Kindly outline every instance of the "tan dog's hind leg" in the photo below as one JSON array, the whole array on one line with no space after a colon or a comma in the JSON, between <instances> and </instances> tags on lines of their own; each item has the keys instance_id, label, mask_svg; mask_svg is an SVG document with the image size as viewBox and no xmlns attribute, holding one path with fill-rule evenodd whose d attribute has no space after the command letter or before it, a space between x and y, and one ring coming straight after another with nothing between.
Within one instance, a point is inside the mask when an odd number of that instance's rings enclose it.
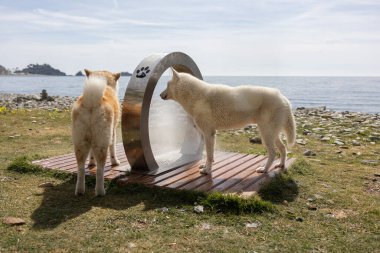
<instances>
[{"instance_id":1,"label":"tan dog's hind leg","mask_svg":"<svg viewBox=\"0 0 380 253\"><path fill-rule=\"evenodd\" d=\"M85 164L90 148L90 144L84 141L80 144L75 146L75 153L78 166L77 179L75 194L76 195L80 195L84 194L85 190Z\"/></svg>"},{"instance_id":2,"label":"tan dog's hind leg","mask_svg":"<svg viewBox=\"0 0 380 253\"><path fill-rule=\"evenodd\" d=\"M214 156L215 137L216 131L214 130L208 130L203 133L203 134L205 142L207 159L206 160L206 164L200 166L200 170L199 170L201 174L211 174L212 170L212 164L214 160L213 158Z\"/></svg>"},{"instance_id":3,"label":"tan dog's hind leg","mask_svg":"<svg viewBox=\"0 0 380 253\"><path fill-rule=\"evenodd\" d=\"M110 148L110 154L111 164L114 166L120 165L120 161L118 159L116 155L116 129L113 130L112 139L112 143L109 148Z\"/></svg>"},{"instance_id":4,"label":"tan dog's hind leg","mask_svg":"<svg viewBox=\"0 0 380 253\"><path fill-rule=\"evenodd\" d=\"M97 165L96 174L95 196L103 196L105 195L104 182L104 169L106 161L108 147L105 147L107 146L99 148L97 147L93 149L96 160Z\"/></svg>"}]
</instances>

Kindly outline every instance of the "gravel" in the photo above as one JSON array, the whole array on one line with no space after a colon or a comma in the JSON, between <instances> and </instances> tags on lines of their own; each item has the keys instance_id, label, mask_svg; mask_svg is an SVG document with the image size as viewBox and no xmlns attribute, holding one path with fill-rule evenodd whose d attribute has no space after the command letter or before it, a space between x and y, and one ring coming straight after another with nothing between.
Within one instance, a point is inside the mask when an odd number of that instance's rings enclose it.
<instances>
[{"instance_id":1,"label":"gravel","mask_svg":"<svg viewBox=\"0 0 380 253\"><path fill-rule=\"evenodd\" d=\"M58 110L64 110L71 109L73 103L75 102L76 98L71 97L67 96L59 97L61 96L48 96L44 99L41 99L41 94L32 94L28 95L22 94L18 94L0 93L0 107L4 107L9 110L22 109L35 109Z\"/></svg>"}]
</instances>

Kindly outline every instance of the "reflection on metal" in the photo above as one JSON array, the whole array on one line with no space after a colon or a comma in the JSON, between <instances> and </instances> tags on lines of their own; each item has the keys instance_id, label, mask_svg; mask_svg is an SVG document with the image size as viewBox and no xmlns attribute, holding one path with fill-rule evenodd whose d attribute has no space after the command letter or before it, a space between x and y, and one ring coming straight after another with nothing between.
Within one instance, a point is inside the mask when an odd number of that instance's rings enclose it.
<instances>
[{"instance_id":1,"label":"reflection on metal","mask_svg":"<svg viewBox=\"0 0 380 253\"><path fill-rule=\"evenodd\" d=\"M202 157L203 145L203 141L200 134L194 127L192 120L186 116L187 126L185 137L181 149L177 152L160 155L160 158L154 157L149 136L149 119L150 107L153 93L157 83L161 76L168 68L172 67L179 72L185 72L191 74L202 80L202 76L195 62L186 54L179 52L165 54L154 54L141 61L134 71L131 77L126 91L122 108L122 134L124 149L132 170L152 174L156 174L166 170L172 169L194 161L198 160ZM158 160L164 161L161 164Z\"/></svg>"}]
</instances>

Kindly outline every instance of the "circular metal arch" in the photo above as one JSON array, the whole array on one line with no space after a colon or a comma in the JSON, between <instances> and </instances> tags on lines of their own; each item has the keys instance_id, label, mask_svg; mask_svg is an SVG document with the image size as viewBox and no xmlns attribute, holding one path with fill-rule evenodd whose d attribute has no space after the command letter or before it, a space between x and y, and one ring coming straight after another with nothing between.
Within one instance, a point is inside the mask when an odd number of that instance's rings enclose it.
<instances>
[{"instance_id":1,"label":"circular metal arch","mask_svg":"<svg viewBox=\"0 0 380 253\"><path fill-rule=\"evenodd\" d=\"M149 137L149 111L153 93L157 83L161 76L168 68L173 67L176 71L188 73L200 79L203 79L200 71L194 61L187 55L181 52L166 53L154 54L147 57L140 62L134 71L130 79L126 90L122 107L122 119L121 121L123 142L125 153L132 170L137 171L151 171L159 169L153 154ZM202 142L202 148L198 149L197 153L202 152L203 146Z\"/></svg>"}]
</instances>

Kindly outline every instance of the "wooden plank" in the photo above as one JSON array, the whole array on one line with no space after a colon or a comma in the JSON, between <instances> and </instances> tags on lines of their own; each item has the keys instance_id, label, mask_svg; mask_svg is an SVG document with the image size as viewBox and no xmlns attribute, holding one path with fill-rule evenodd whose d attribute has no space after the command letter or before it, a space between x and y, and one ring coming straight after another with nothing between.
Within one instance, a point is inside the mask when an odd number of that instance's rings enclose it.
<instances>
[{"instance_id":1,"label":"wooden plank","mask_svg":"<svg viewBox=\"0 0 380 253\"><path fill-rule=\"evenodd\" d=\"M122 178L117 181L118 185L124 185L128 183L139 183L144 184L142 183L141 183L140 179L146 176L146 175L134 173L133 172L130 174L126 175Z\"/></svg>"},{"instance_id":2,"label":"wooden plank","mask_svg":"<svg viewBox=\"0 0 380 253\"><path fill-rule=\"evenodd\" d=\"M41 160L37 160L32 162L34 163L43 164L47 163L60 164L61 161L67 161L73 159L75 160L75 155L74 153L70 153L70 154L53 157ZM124 150L122 145L118 144L116 146L116 153L125 156Z\"/></svg>"},{"instance_id":3,"label":"wooden plank","mask_svg":"<svg viewBox=\"0 0 380 253\"><path fill-rule=\"evenodd\" d=\"M47 162L48 163L57 164L61 162L62 161L67 161L70 159L68 158L76 160L75 158L75 154L73 153L69 153L71 154L61 155L45 159L33 161L33 163L40 164L41 166L45 166ZM123 145L122 143L118 143L117 145L116 143L116 153L125 156Z\"/></svg>"},{"instance_id":4,"label":"wooden plank","mask_svg":"<svg viewBox=\"0 0 380 253\"><path fill-rule=\"evenodd\" d=\"M267 158L262 156L225 152L215 152L215 161L213 165L212 175L203 175L199 173L199 166L205 162L205 159L170 170L162 172L162 174L152 176L135 172L128 174L124 171L117 170L125 166L129 166L122 144L117 144L117 155L120 161L120 166L111 166L109 156L107 159L104 174L105 179L110 180L118 178L118 184L135 183L171 188L204 191L216 191L226 193L238 193L246 196L250 196L258 191L263 184L272 178L276 174L281 172L281 168L274 168L274 165L270 168L269 173L264 174L255 172L257 168L264 165ZM74 153L66 155L63 155L33 162L42 166L47 169L59 170L73 173L77 173L77 165ZM96 176L96 166L90 168L86 167L85 175ZM295 159L287 159L286 166L290 165Z\"/></svg>"},{"instance_id":5,"label":"wooden plank","mask_svg":"<svg viewBox=\"0 0 380 253\"><path fill-rule=\"evenodd\" d=\"M142 183L149 184L157 184L163 181L173 177L178 177L178 175L185 172L186 173L194 173L195 171L199 171L199 166L205 162L204 159L203 160L196 162L196 163L181 167L173 171L154 177L146 177L142 179L141 180ZM236 153L217 153L215 156L217 163L222 162L225 160L237 155Z\"/></svg>"},{"instance_id":6,"label":"wooden plank","mask_svg":"<svg viewBox=\"0 0 380 253\"><path fill-rule=\"evenodd\" d=\"M72 157L65 161L60 161L57 163L46 163L40 164L41 166L50 168L54 168L71 172L77 169L77 163L75 157ZM120 157L119 155L121 163L127 163L127 160L125 156L124 157ZM110 161L109 156L107 159L106 166L109 165L110 165ZM86 167L88 167L88 159L86 162Z\"/></svg>"},{"instance_id":7,"label":"wooden plank","mask_svg":"<svg viewBox=\"0 0 380 253\"><path fill-rule=\"evenodd\" d=\"M180 173L189 169L194 166L201 163L203 161L199 161L197 162L193 162L193 163L182 166L174 170L166 171L163 173L158 175L152 176L154 175L144 175L141 177L130 177L128 182L137 183L147 184L149 185L153 184L153 185L158 182L166 179L172 176L174 176Z\"/></svg>"},{"instance_id":8,"label":"wooden plank","mask_svg":"<svg viewBox=\"0 0 380 253\"><path fill-rule=\"evenodd\" d=\"M228 175L227 173L223 175L224 179L222 178L218 183L214 183L214 186L207 190L213 192L217 191L222 192L220 191L225 191L230 188L236 185L241 186L241 182L251 175L256 172L256 169L262 166L264 166L267 160L267 157L261 156L259 156L249 164L246 165L248 166L241 166L237 169L237 173L234 173L234 171L231 171Z\"/></svg>"},{"instance_id":9,"label":"wooden plank","mask_svg":"<svg viewBox=\"0 0 380 253\"><path fill-rule=\"evenodd\" d=\"M74 162L66 165L62 165L59 167L55 167L61 170L64 170L69 172L73 172L77 170L77 165L76 161ZM128 164L127 158L125 157L119 159L120 163L119 167L120 166L122 166ZM110 170L108 169L112 167L111 165L111 162L109 158L107 158L107 161L105 165L105 171ZM96 168L96 166L94 166L88 167L88 162L87 160L85 167L91 169Z\"/></svg>"},{"instance_id":10,"label":"wooden plank","mask_svg":"<svg viewBox=\"0 0 380 253\"><path fill-rule=\"evenodd\" d=\"M276 175L283 171L285 169L279 168L274 168L275 164L276 163L274 163L268 173L256 173L260 175L255 175L255 179L251 184L246 187L242 189L242 191L245 196L254 194L258 192L261 186L265 183L269 181ZM290 164L294 162L294 158L290 158L292 159L288 159L285 163L285 167L287 168L291 165Z\"/></svg>"},{"instance_id":11,"label":"wooden plank","mask_svg":"<svg viewBox=\"0 0 380 253\"><path fill-rule=\"evenodd\" d=\"M255 170L251 171L247 171L247 173L243 173L242 176L242 180L236 183L235 184L225 188L226 189L218 188L214 190L219 190L226 193L241 193L243 189L247 187L253 183L255 179L255 177L263 173L257 173L256 171L257 167L263 166L266 164L267 158L266 156L266 159L263 160L256 166ZM275 160L274 164L276 162ZM269 172L271 169L270 167L270 169Z\"/></svg>"},{"instance_id":12,"label":"wooden plank","mask_svg":"<svg viewBox=\"0 0 380 253\"><path fill-rule=\"evenodd\" d=\"M71 154L62 155L49 158L38 160L33 161L33 163L38 164L44 164L45 162L52 161L56 161L65 160L72 157L73 155L73 153L69 153Z\"/></svg>"},{"instance_id":13,"label":"wooden plank","mask_svg":"<svg viewBox=\"0 0 380 253\"><path fill-rule=\"evenodd\" d=\"M256 156L258 157L251 156L251 159L239 164L236 164L236 166L231 168L227 170L227 169L221 171L213 176L210 181L195 188L194 189L198 191L208 191L215 187L224 182L235 175L250 167L253 167L260 162L266 158L263 156Z\"/></svg>"},{"instance_id":14,"label":"wooden plank","mask_svg":"<svg viewBox=\"0 0 380 253\"><path fill-rule=\"evenodd\" d=\"M73 153L72 152L71 157L68 157L64 160L60 160L48 159L37 162L34 162L44 167L59 168L65 168L73 166L76 166L77 162L76 161L75 154ZM126 161L126 157L122 150L117 150L116 155L121 159L125 159ZM109 161L109 157L107 157L108 162ZM86 165L88 162L87 160Z\"/></svg>"},{"instance_id":15,"label":"wooden plank","mask_svg":"<svg viewBox=\"0 0 380 253\"><path fill-rule=\"evenodd\" d=\"M199 171L199 164L198 166L194 166L188 170L175 176L166 179L157 183L155 183L155 185L160 186L164 186L172 188L177 188L177 186L185 184L197 179L205 175L201 174ZM213 170L217 170L235 161L240 157L240 154L232 154L232 155L228 157L225 159L215 162L214 165ZM204 163L199 163L202 164Z\"/></svg>"},{"instance_id":16,"label":"wooden plank","mask_svg":"<svg viewBox=\"0 0 380 253\"><path fill-rule=\"evenodd\" d=\"M194 190L201 185L208 183L213 180L212 179L212 178L243 163L247 161L255 158L255 156L244 154L240 154L237 156L235 156L221 164L215 165L213 166L211 175L205 175L201 174L198 172L195 176L194 178L185 179L180 182L178 182L169 186L171 188Z\"/></svg>"}]
</instances>

